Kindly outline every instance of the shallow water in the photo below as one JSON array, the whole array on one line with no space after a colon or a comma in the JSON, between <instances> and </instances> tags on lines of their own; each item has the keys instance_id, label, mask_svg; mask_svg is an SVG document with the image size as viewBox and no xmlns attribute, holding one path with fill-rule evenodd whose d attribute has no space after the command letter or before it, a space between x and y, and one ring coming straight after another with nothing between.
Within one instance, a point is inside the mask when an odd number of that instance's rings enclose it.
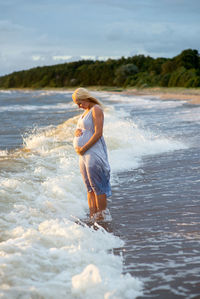
<instances>
[{"instance_id":1,"label":"shallow water","mask_svg":"<svg viewBox=\"0 0 200 299\"><path fill-rule=\"evenodd\" d=\"M120 177L122 183L113 189L113 205L110 207L113 219L114 231L125 241L124 252L124 273L130 273L133 275L144 279L145 283L143 296L137 298L194 298L194 295L200 295L199 283L200 279L200 259L199 255L200 237L200 227L199 214L200 206L199 202L200 196L200 183L199 176L200 170L199 159L199 155L194 149L190 150L180 150L173 153L158 155L154 158L150 157L145 157L141 168L123 174ZM136 178L133 183L133 187L130 191L130 177ZM123 195L126 199L126 204L124 204ZM152 158L154 161L152 165Z\"/></svg>"},{"instance_id":2,"label":"shallow water","mask_svg":"<svg viewBox=\"0 0 200 299\"><path fill-rule=\"evenodd\" d=\"M198 255L199 239L199 149L200 107L190 105L183 101L163 101L149 97L126 96L102 93L94 93L106 105L104 134L108 147L112 176L111 180L113 193L109 207L113 219L112 223L102 225L105 230L97 225L89 227L78 220L87 218L88 209L85 190L78 168L78 159L72 147L73 134L77 120L77 116L80 112L72 102L70 92L30 91L22 92L18 91L0 92L1 137L0 142L0 183L1 233L0 237L1 263L1 298L15 298L26 296L33 298L123 298L192 298L198 294L199 269L200 263Z\"/></svg>"},{"instance_id":3,"label":"shallow water","mask_svg":"<svg viewBox=\"0 0 200 299\"><path fill-rule=\"evenodd\" d=\"M110 207L113 219L113 229L125 242L123 253L124 259L124 273L129 273L140 278L144 281L144 294L137 298L193 298L200 295L200 259L199 255L200 239L200 223L199 219L200 205L200 178L199 149L200 107L191 105L181 102L163 102L164 109L162 109L162 103L158 109L155 101L149 109L130 108L130 115L142 122L144 129L162 132L163 136L168 136L169 140L175 139L183 142L187 148L178 149L160 154L143 156L141 166L127 172L118 173L118 184L113 185L113 201Z\"/></svg>"}]
</instances>

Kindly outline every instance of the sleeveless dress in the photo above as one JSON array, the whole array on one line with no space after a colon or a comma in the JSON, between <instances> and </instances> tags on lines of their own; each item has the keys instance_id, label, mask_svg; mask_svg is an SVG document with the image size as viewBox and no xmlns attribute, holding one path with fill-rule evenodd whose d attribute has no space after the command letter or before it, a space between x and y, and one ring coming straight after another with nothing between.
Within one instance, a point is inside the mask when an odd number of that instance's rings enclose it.
<instances>
[{"instance_id":1,"label":"sleeveless dress","mask_svg":"<svg viewBox=\"0 0 200 299\"><path fill-rule=\"evenodd\" d=\"M105 142L104 138L103 136L90 148L83 155L79 155L79 161L80 171L82 176L88 192L93 192L98 195L102 194L106 194L107 197L111 196L110 175L110 168L108 160L107 148ZM74 148L83 146L87 143L94 133L94 126L92 114L92 107L89 112L84 116L82 115L79 119L77 125L77 129L82 129L82 135L74 138L73 144Z\"/></svg>"}]
</instances>

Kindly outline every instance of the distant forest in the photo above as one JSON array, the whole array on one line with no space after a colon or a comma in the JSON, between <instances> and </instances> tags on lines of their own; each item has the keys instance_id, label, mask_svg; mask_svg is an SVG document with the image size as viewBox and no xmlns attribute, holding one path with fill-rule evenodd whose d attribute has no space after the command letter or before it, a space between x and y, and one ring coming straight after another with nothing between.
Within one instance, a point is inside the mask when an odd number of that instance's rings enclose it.
<instances>
[{"instance_id":1,"label":"distant forest","mask_svg":"<svg viewBox=\"0 0 200 299\"><path fill-rule=\"evenodd\" d=\"M50 66L37 67L27 70L17 72L4 76L0 77L0 88L45 88L85 86L97 86L122 87L126 88L131 87L138 87L142 88L149 87L200 87L200 56L197 50L191 49L186 49L176 56L172 58L153 58L149 56L139 55L126 58L123 57L117 60L109 59L106 61L100 61L84 60Z\"/></svg>"}]
</instances>

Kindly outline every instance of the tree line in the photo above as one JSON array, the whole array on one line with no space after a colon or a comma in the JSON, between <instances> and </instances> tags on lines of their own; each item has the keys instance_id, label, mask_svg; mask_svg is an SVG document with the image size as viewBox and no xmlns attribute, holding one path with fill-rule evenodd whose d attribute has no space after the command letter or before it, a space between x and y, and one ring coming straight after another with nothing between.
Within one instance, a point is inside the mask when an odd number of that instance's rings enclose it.
<instances>
[{"instance_id":1,"label":"tree line","mask_svg":"<svg viewBox=\"0 0 200 299\"><path fill-rule=\"evenodd\" d=\"M27 70L16 72L0 77L0 88L46 88L85 86L90 86L129 87L138 87L142 88L147 87L200 87L200 56L197 50L191 49L186 49L176 56L172 58L153 58L149 56L137 55L126 58L122 57L119 59L109 59L106 61L102 61L84 60L50 66L37 67Z\"/></svg>"}]
</instances>

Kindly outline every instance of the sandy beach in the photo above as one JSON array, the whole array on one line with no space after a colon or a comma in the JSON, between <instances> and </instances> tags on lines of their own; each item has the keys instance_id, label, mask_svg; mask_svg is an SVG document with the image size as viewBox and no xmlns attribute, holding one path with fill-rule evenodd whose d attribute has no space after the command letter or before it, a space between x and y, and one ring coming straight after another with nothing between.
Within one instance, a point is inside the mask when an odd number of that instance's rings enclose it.
<instances>
[{"instance_id":1,"label":"sandy beach","mask_svg":"<svg viewBox=\"0 0 200 299\"><path fill-rule=\"evenodd\" d=\"M123 94L134 95L153 95L160 98L164 100L174 99L175 100L185 100L192 104L200 105L200 89L196 89L176 88L152 88L138 89L134 88L132 89L126 89L122 91Z\"/></svg>"},{"instance_id":2,"label":"sandy beach","mask_svg":"<svg viewBox=\"0 0 200 299\"><path fill-rule=\"evenodd\" d=\"M162 87L142 88L132 88L110 87L105 87L91 86L86 88L90 89L92 91L104 91L112 93L128 95L137 95L141 96L145 95L147 96L152 95L161 99L166 100L185 100L189 102L190 104L199 105L200 103L200 88L186 88L178 87L166 88Z\"/></svg>"}]
</instances>

